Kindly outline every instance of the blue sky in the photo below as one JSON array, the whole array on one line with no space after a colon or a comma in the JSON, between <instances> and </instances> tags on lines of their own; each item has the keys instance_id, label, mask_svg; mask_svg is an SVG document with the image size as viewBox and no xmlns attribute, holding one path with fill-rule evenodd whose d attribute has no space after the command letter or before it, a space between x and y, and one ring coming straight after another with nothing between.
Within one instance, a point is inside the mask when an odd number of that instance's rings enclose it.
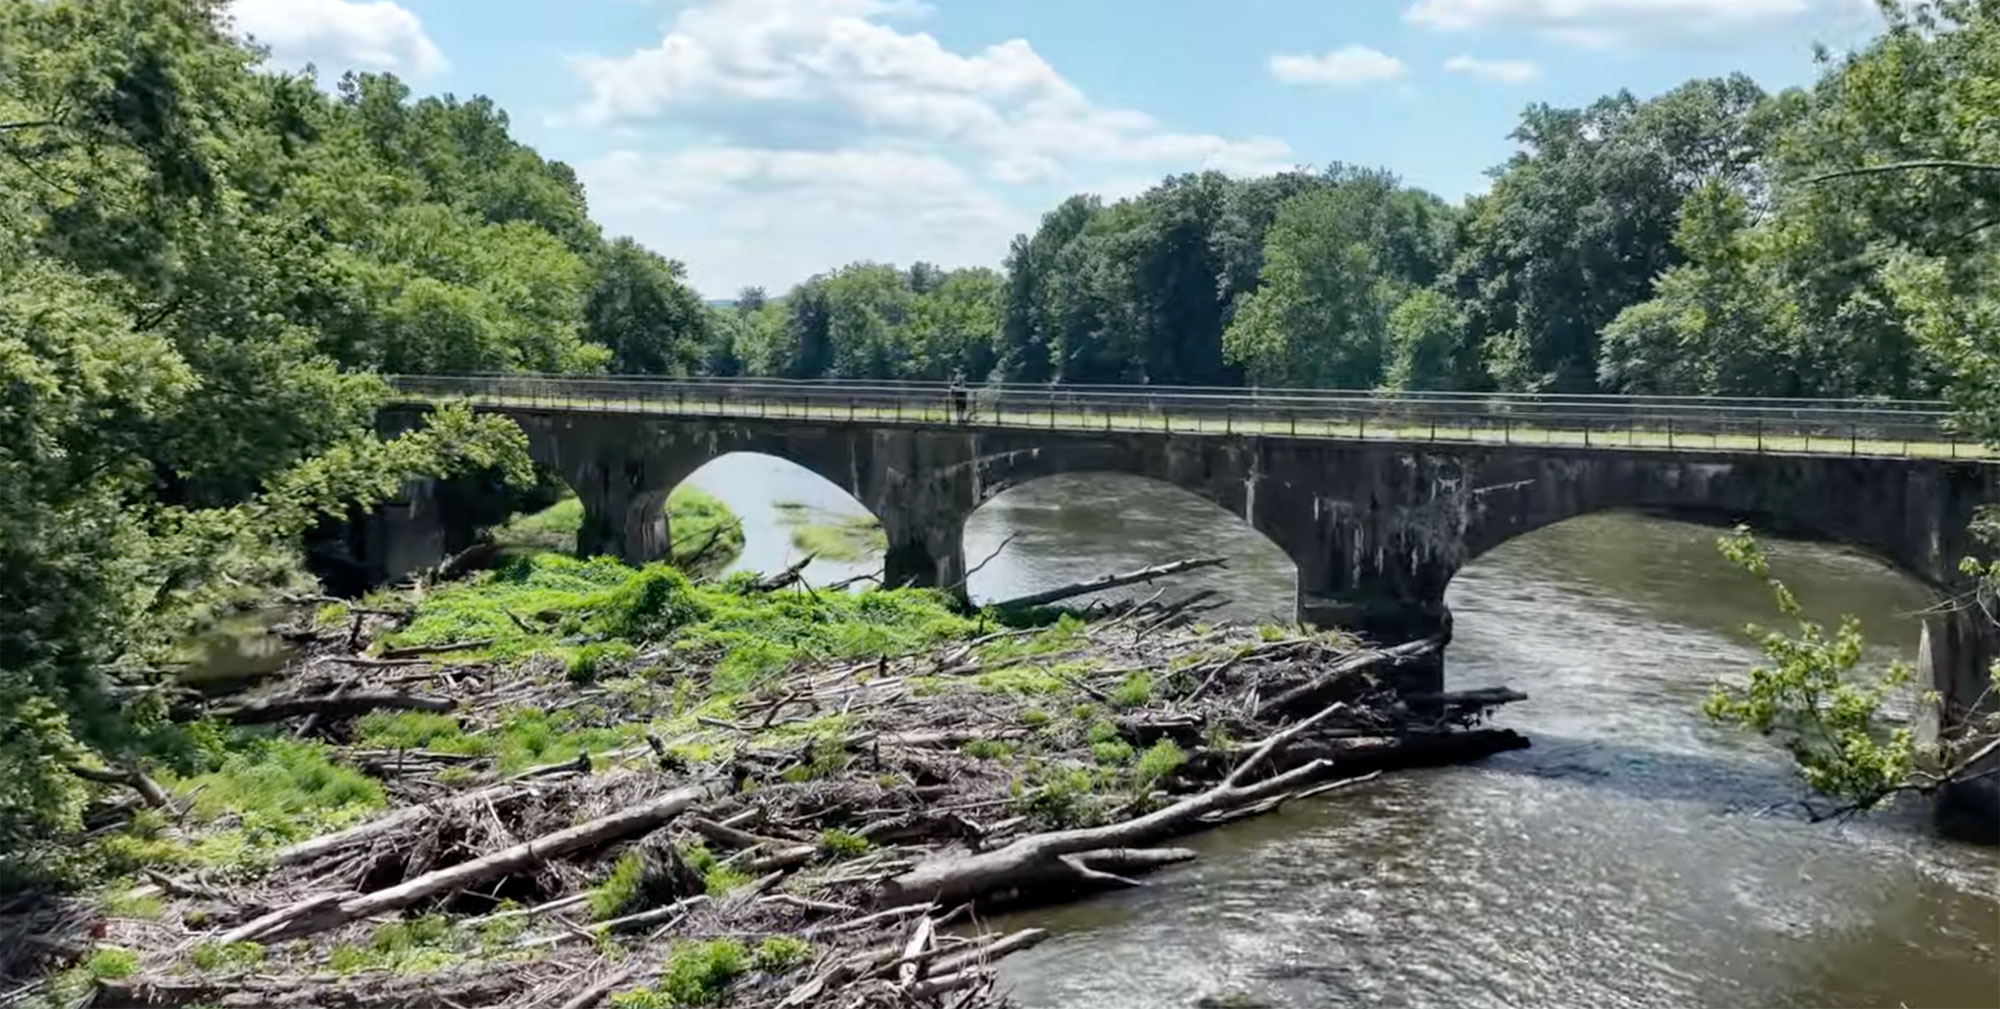
<instances>
[{"instance_id":1,"label":"blue sky","mask_svg":"<svg viewBox=\"0 0 2000 1009\"><path fill-rule=\"evenodd\" d=\"M1485 172L1512 152L1507 135L1527 103L1580 104L1621 88L1649 96L1690 78L1743 70L1772 90L1812 80L1815 42L1840 52L1865 40L1880 22L1867 0L545 0L235 0L237 27L270 47L276 65L316 64L327 83L348 67L397 71L420 93L488 94L510 112L517 137L578 170L599 223L683 262L704 295L725 298L749 283L780 291L814 272L856 260L998 266L1009 240L1069 192L1132 195L1168 173L1213 168L1239 175L1338 161L1384 167L1453 201L1485 187Z\"/></svg>"}]
</instances>

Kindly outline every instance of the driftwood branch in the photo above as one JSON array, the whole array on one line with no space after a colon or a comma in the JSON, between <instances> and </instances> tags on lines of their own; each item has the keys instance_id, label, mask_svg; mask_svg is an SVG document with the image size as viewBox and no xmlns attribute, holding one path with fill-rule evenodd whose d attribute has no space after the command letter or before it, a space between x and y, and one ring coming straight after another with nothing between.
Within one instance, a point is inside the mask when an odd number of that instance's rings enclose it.
<instances>
[{"instance_id":1,"label":"driftwood branch","mask_svg":"<svg viewBox=\"0 0 2000 1009\"><path fill-rule=\"evenodd\" d=\"M1016 609L1047 605L1069 598L1182 573L1226 564L1226 557L1208 557L1176 561L1118 574L1109 574L991 604L998 609Z\"/></svg>"},{"instance_id":2,"label":"driftwood branch","mask_svg":"<svg viewBox=\"0 0 2000 1009\"><path fill-rule=\"evenodd\" d=\"M667 792L642 804L531 840L471 861L432 871L387 888L339 900L337 904L302 913L254 937L258 942L318 933L356 919L401 909L423 900L516 872L559 856L649 831L667 822L709 795L709 787L697 784Z\"/></svg>"},{"instance_id":3,"label":"driftwood branch","mask_svg":"<svg viewBox=\"0 0 2000 1009\"><path fill-rule=\"evenodd\" d=\"M67 769L75 776L94 783L128 786L133 789L147 805L156 808L166 807L169 803L169 796L159 784L136 768L98 769L72 763Z\"/></svg>"}]
</instances>

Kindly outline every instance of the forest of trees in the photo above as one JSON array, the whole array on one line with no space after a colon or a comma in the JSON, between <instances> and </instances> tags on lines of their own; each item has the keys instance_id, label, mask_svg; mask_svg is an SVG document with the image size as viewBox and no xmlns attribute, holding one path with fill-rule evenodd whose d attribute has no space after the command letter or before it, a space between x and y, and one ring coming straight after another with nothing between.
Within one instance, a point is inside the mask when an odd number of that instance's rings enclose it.
<instances>
[{"instance_id":1,"label":"forest of trees","mask_svg":"<svg viewBox=\"0 0 2000 1009\"><path fill-rule=\"evenodd\" d=\"M1177 176L1128 201L1069 198L1008 249L1003 270L850 264L774 297L748 290L729 307L704 305L673 262L592 222L576 175L509 137L507 116L486 99L416 98L393 76L274 73L229 32L222 0L43 0L0 4L0 649L0 849L79 819L84 793L68 764L193 758L157 687L189 632L298 576L300 535L394 494L407 478L477 468L526 479L522 437L511 425L445 409L426 428L385 442L373 429L385 372L550 371L1095 382L1956 397L1977 433L2000 430L2000 121L2000 0L1892 5L1885 33L1861 52L1828 61L1816 86L1770 96L1745 78L1695 81L1647 102L1620 93L1582 109L1528 108L1489 191L1456 207L1379 172L1346 166L1243 180L1212 173Z\"/></svg>"},{"instance_id":2,"label":"forest of trees","mask_svg":"<svg viewBox=\"0 0 2000 1009\"><path fill-rule=\"evenodd\" d=\"M1070 197L1011 245L1002 274L857 264L819 275L778 299L750 291L716 332L732 352L718 358L747 372L798 377L938 378L958 371L973 380L1807 396L1926 397L1949 391L1951 373L1986 358L1965 340L1992 330L1976 328L2000 209L2000 130L1990 110L2000 44L1992 2L1890 7L1886 32L1861 52L1827 60L1815 86L1770 95L1744 75L1692 81L1647 101L1622 92L1577 109L1529 106L1513 134L1520 151L1492 172L1491 190L1454 206L1380 171L1345 166L1237 180L1213 172L1172 177L1137 197L1109 204L1089 195ZM1827 178L1846 169L1918 161L1963 163Z\"/></svg>"}]
</instances>

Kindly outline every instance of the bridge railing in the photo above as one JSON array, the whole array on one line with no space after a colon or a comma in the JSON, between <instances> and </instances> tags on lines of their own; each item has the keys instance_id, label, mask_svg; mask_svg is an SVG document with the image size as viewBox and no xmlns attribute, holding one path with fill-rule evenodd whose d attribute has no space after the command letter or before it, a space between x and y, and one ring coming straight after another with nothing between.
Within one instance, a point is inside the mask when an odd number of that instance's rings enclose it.
<instances>
[{"instance_id":1,"label":"bridge railing","mask_svg":"<svg viewBox=\"0 0 2000 1009\"><path fill-rule=\"evenodd\" d=\"M1981 456L1985 450L1953 433L1945 404L1927 401L1357 391L1136 386L991 384L961 388L930 382L763 379L676 379L624 376L507 375L391 376L391 386L410 402L465 399L479 404L525 408L979 426L1261 434L1319 437L1880 455Z\"/></svg>"}]
</instances>

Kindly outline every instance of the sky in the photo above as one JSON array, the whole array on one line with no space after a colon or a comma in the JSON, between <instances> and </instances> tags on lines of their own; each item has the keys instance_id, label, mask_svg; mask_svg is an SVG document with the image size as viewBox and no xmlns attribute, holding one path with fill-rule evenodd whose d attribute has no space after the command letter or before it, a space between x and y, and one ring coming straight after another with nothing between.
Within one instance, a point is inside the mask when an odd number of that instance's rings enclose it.
<instances>
[{"instance_id":1,"label":"sky","mask_svg":"<svg viewBox=\"0 0 2000 1009\"><path fill-rule=\"evenodd\" d=\"M1207 169L1245 176L1339 161L1387 169L1452 201L1485 189L1488 171L1514 152L1508 135L1528 104L1580 105L1621 88L1648 97L1691 78L1743 71L1772 90L1811 82L1816 44L1840 53L1864 42L1881 24L1871 0L234 0L236 30L268 48L275 68L316 67L324 87L348 69L395 71L419 94L488 95L509 112L515 137L578 171L594 217L609 235L628 235L687 266L690 282L711 299L757 284L776 294L815 273L854 261L999 266L1010 241L1073 192L1130 197L1170 174Z\"/></svg>"}]
</instances>

